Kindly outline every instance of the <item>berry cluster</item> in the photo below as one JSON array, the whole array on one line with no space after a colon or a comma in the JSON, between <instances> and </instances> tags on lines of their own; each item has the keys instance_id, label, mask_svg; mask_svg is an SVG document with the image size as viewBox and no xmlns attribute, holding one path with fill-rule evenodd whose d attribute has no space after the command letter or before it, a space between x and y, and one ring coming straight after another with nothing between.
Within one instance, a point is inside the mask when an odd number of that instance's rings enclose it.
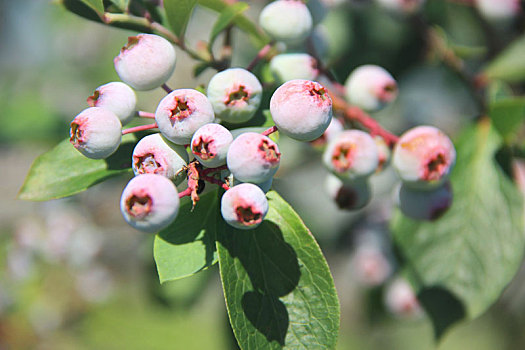
<instances>
[{"instance_id":1,"label":"berry cluster","mask_svg":"<svg viewBox=\"0 0 525 350\"><path fill-rule=\"evenodd\" d=\"M138 142L132 154L132 168L135 176L124 189L120 204L123 217L131 226L146 232L155 232L168 226L177 216L181 197L190 196L195 206L206 181L221 186L225 191L221 201L221 212L225 221L235 228L252 229L260 225L267 213L269 205L265 195L280 164L281 155L278 145L268 136L275 131L299 141L326 144L322 161L332 174L327 181L328 191L340 207L346 209L359 209L367 204L371 195L368 178L387 164L393 147L392 163L403 182L399 193L400 207L407 215L421 219L434 219L450 205L451 191L446 179L455 161L455 152L451 141L436 128L425 126L414 128L398 138L383 129L364 112L382 109L396 98L398 91L395 79L383 68L371 65L361 66L352 72L343 87L332 81L329 89L315 81L323 72L314 56L302 53L281 53L271 58L269 68L281 84L271 96L269 108L275 126L261 133L251 132L233 133L222 122L233 128L252 119L261 105L263 86L249 69L231 68L218 72L210 80L205 94L193 89L172 90L165 84L174 71L176 56L173 46L164 38L151 34L140 34L131 37L114 60L115 68L122 82L114 82L98 87L88 101L89 106L71 121L70 142L86 157L97 159L109 157L118 148L123 134L157 128L159 133L147 135ZM293 0L279 0L266 6L260 16L260 25L273 39L293 46L303 42L311 33L313 22L310 12L304 2ZM135 90L148 90L161 87L169 93L159 102L155 113L137 112ZM345 122L331 116L333 112L352 121L359 121L368 132L356 129L345 130ZM121 130L135 116L155 119L155 123ZM332 89L345 96L351 106L332 93ZM179 193L177 186L187 179L187 188Z\"/></svg>"}]
</instances>

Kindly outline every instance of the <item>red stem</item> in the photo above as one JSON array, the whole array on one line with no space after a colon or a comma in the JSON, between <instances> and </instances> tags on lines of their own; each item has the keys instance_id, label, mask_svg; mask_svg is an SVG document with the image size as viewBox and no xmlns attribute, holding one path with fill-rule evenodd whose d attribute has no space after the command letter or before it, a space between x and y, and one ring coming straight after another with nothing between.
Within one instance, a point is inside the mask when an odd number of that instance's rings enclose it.
<instances>
[{"instance_id":1,"label":"red stem","mask_svg":"<svg viewBox=\"0 0 525 350\"><path fill-rule=\"evenodd\" d=\"M192 192L192 189L188 187L189 188L187 188L183 191L179 193L179 198L184 198L182 197L190 196Z\"/></svg>"},{"instance_id":2,"label":"red stem","mask_svg":"<svg viewBox=\"0 0 525 350\"><path fill-rule=\"evenodd\" d=\"M272 45L273 44L268 44L261 48L261 49L256 56L249 64L246 69L246 70L251 71L253 70L260 60L266 56L271 49Z\"/></svg>"},{"instance_id":3,"label":"red stem","mask_svg":"<svg viewBox=\"0 0 525 350\"><path fill-rule=\"evenodd\" d=\"M262 132L261 134L265 136L268 136L273 133L278 131L278 130L277 126L273 126L268 129Z\"/></svg>"},{"instance_id":4,"label":"red stem","mask_svg":"<svg viewBox=\"0 0 525 350\"><path fill-rule=\"evenodd\" d=\"M373 136L377 135L380 136L391 146L398 142L398 136L394 135L383 128L376 120L372 118L366 113L358 107L350 106L346 109L345 114L346 118L353 121L356 121L369 130L370 134Z\"/></svg>"},{"instance_id":5,"label":"red stem","mask_svg":"<svg viewBox=\"0 0 525 350\"><path fill-rule=\"evenodd\" d=\"M219 167L213 168L206 168L204 169L199 173L203 176L205 176L211 173L218 171L220 171L228 169L226 165L224 165Z\"/></svg>"},{"instance_id":6,"label":"red stem","mask_svg":"<svg viewBox=\"0 0 525 350\"><path fill-rule=\"evenodd\" d=\"M164 84L161 85L161 88L165 90L168 94L172 92L173 91L168 85L164 83Z\"/></svg>"},{"instance_id":7,"label":"red stem","mask_svg":"<svg viewBox=\"0 0 525 350\"><path fill-rule=\"evenodd\" d=\"M141 131L153 129L158 127L157 123L155 123L151 124L143 125L126 129L122 131L122 135L126 135L127 134L136 132Z\"/></svg>"},{"instance_id":8,"label":"red stem","mask_svg":"<svg viewBox=\"0 0 525 350\"><path fill-rule=\"evenodd\" d=\"M143 111L137 111L137 113L138 117L145 118L154 119L155 117L155 115L156 114Z\"/></svg>"},{"instance_id":9,"label":"red stem","mask_svg":"<svg viewBox=\"0 0 525 350\"><path fill-rule=\"evenodd\" d=\"M213 177L202 175L201 175L200 179L210 182L210 183L218 185L222 187L223 189L228 190L229 190L230 187L227 184L220 180Z\"/></svg>"}]
</instances>

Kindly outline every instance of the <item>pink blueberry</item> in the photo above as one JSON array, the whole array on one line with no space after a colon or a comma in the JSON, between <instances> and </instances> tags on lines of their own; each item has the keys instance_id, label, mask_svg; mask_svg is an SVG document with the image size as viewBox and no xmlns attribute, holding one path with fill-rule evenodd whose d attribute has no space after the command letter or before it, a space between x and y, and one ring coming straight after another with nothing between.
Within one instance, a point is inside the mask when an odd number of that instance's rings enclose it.
<instances>
[{"instance_id":1,"label":"pink blueberry","mask_svg":"<svg viewBox=\"0 0 525 350\"><path fill-rule=\"evenodd\" d=\"M115 69L121 80L137 90L150 90L160 86L166 82L171 76L175 67L176 57L176 53L174 48L169 41L157 35L149 34L137 34L139 35L129 37L128 42L121 50L119 54L114 60Z\"/></svg>"},{"instance_id":2,"label":"pink blueberry","mask_svg":"<svg viewBox=\"0 0 525 350\"><path fill-rule=\"evenodd\" d=\"M226 164L226 158L229 147L233 139L233 137L230 131L220 124L211 123L203 126L198 129L193 136L190 144L192 153L199 161L203 165L210 168L217 167Z\"/></svg>"},{"instance_id":3,"label":"pink blueberry","mask_svg":"<svg viewBox=\"0 0 525 350\"><path fill-rule=\"evenodd\" d=\"M397 84L394 78L384 68L374 65L365 65L357 68L350 74L345 83L345 95L349 102L367 111L376 111L381 109L396 99L398 92Z\"/></svg>"},{"instance_id":4,"label":"pink blueberry","mask_svg":"<svg viewBox=\"0 0 525 350\"><path fill-rule=\"evenodd\" d=\"M214 122L214 116L213 107L205 95L196 90L190 89L178 89L173 91L163 98L156 109L155 115L155 119L159 129L163 136L175 143L181 145L189 144L194 133L202 126Z\"/></svg>"},{"instance_id":5,"label":"pink blueberry","mask_svg":"<svg viewBox=\"0 0 525 350\"><path fill-rule=\"evenodd\" d=\"M221 212L222 216L227 223L232 226L239 229L253 229L260 225L264 219L268 211L269 206L264 192L256 185L249 183L244 183L235 186L225 192L222 197L221 202Z\"/></svg>"},{"instance_id":6,"label":"pink blueberry","mask_svg":"<svg viewBox=\"0 0 525 350\"><path fill-rule=\"evenodd\" d=\"M396 170L402 181L406 184L413 187L426 188L438 186L448 177L454 165L456 157L456 153L453 143L445 134L435 127L429 126L418 126L407 131L400 137L393 151L392 165Z\"/></svg>"},{"instance_id":7,"label":"pink blueberry","mask_svg":"<svg viewBox=\"0 0 525 350\"><path fill-rule=\"evenodd\" d=\"M481 15L490 21L498 22L508 20L513 18L517 16L521 10L519 0L475 0L475 5Z\"/></svg>"},{"instance_id":8,"label":"pink blueberry","mask_svg":"<svg viewBox=\"0 0 525 350\"><path fill-rule=\"evenodd\" d=\"M234 177L243 182L262 183L272 178L279 166L281 155L277 144L268 137L254 132L246 132L237 137L231 144L227 154L227 165Z\"/></svg>"},{"instance_id":9,"label":"pink blueberry","mask_svg":"<svg viewBox=\"0 0 525 350\"><path fill-rule=\"evenodd\" d=\"M94 107L101 107L111 111L117 115L123 125L129 123L133 118L135 114L136 102L137 102L135 92L127 85L121 82L110 82L97 88L94 92L92 96L88 97L87 101L89 106Z\"/></svg>"},{"instance_id":10,"label":"pink blueberry","mask_svg":"<svg viewBox=\"0 0 525 350\"><path fill-rule=\"evenodd\" d=\"M326 89L320 84L312 81L304 80L291 80L280 86L274 93L270 101L270 111L273 119L280 132L294 139L301 141L311 141L321 136L330 124L332 117L332 101Z\"/></svg>"},{"instance_id":11,"label":"pink blueberry","mask_svg":"<svg viewBox=\"0 0 525 350\"><path fill-rule=\"evenodd\" d=\"M122 194L120 204L121 212L126 222L136 229L146 232L157 232L167 227L170 223L174 221L178 213L180 203L177 190L174 184L167 178L161 175L153 174L142 174L133 178L126 186Z\"/></svg>"},{"instance_id":12,"label":"pink blueberry","mask_svg":"<svg viewBox=\"0 0 525 350\"><path fill-rule=\"evenodd\" d=\"M301 0L278 0L270 3L264 7L259 16L259 24L267 34L275 40L284 42L288 44L298 44L305 40L311 32L313 25L312 17L306 5Z\"/></svg>"},{"instance_id":13,"label":"pink blueberry","mask_svg":"<svg viewBox=\"0 0 525 350\"><path fill-rule=\"evenodd\" d=\"M247 121L253 117L259 107L262 96L262 86L256 76L247 70L240 68L230 68L214 75L208 84L207 95L213 107L216 116L222 120L231 123L242 123Z\"/></svg>"},{"instance_id":14,"label":"pink blueberry","mask_svg":"<svg viewBox=\"0 0 525 350\"><path fill-rule=\"evenodd\" d=\"M84 110L75 117L71 123L70 134L70 141L73 146L86 157L94 159L100 159L108 157L116 151L120 144L122 133L122 127L119 118L112 112L106 109L99 107L91 107Z\"/></svg>"},{"instance_id":15,"label":"pink blueberry","mask_svg":"<svg viewBox=\"0 0 525 350\"><path fill-rule=\"evenodd\" d=\"M401 318L417 318L423 315L423 311L414 291L408 282L399 277L389 283L385 290L384 301L387 310L395 316Z\"/></svg>"},{"instance_id":16,"label":"pink blueberry","mask_svg":"<svg viewBox=\"0 0 525 350\"><path fill-rule=\"evenodd\" d=\"M283 54L280 54L273 57L270 62L270 69L274 76L282 83L288 81L297 79L310 80L315 80L319 73L317 66L317 60L308 54L302 53L287 53Z\"/></svg>"},{"instance_id":17,"label":"pink blueberry","mask_svg":"<svg viewBox=\"0 0 525 350\"><path fill-rule=\"evenodd\" d=\"M357 181L355 180L366 178L375 172L379 163L379 153L375 141L368 133L358 130L346 130L336 135L328 144L323 155L323 163L333 174L344 180Z\"/></svg>"},{"instance_id":18,"label":"pink blueberry","mask_svg":"<svg viewBox=\"0 0 525 350\"><path fill-rule=\"evenodd\" d=\"M174 144L163 137L159 132L142 138L137 144L134 149L132 157L132 167L135 175L144 174L158 174L170 178L177 184L183 181L185 177L184 169L190 161L186 150L183 146Z\"/></svg>"},{"instance_id":19,"label":"pink blueberry","mask_svg":"<svg viewBox=\"0 0 525 350\"><path fill-rule=\"evenodd\" d=\"M373 137L373 138L376 144L378 150L379 160L377 171L379 172L385 169L388 165L390 161L391 157L391 149L382 137L377 135Z\"/></svg>"},{"instance_id":20,"label":"pink blueberry","mask_svg":"<svg viewBox=\"0 0 525 350\"><path fill-rule=\"evenodd\" d=\"M358 282L365 286L370 287L378 286L385 282L392 272L392 267L390 262L380 248L372 244L362 244L357 249L352 259L352 265Z\"/></svg>"}]
</instances>

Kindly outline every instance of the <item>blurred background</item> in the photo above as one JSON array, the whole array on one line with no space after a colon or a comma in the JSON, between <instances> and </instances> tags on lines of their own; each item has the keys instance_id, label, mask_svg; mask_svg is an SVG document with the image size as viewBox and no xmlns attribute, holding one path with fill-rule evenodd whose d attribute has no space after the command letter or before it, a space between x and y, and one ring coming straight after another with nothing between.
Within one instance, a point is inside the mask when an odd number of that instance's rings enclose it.
<instances>
[{"instance_id":1,"label":"blurred background","mask_svg":"<svg viewBox=\"0 0 525 350\"><path fill-rule=\"evenodd\" d=\"M17 194L34 159L68 136L69 121L87 106L86 99L96 87L118 79L113 67L113 58L133 32L111 28L87 21L64 10L58 1L0 0L0 159L2 200L0 204L0 349L235 349L236 345L228 323L217 266L191 277L162 285L158 281L152 253L153 237L136 231L123 222L118 205L121 192L129 178L112 179L71 198L39 203L16 200ZM373 201L364 210L354 213L340 211L326 193L324 183L327 173L320 165L320 151L314 147L281 138L280 144L284 160L273 187L295 208L319 241L333 273L342 308L342 320L338 349L432 349L436 347L430 322L419 308L409 288L396 275L396 263L388 232L388 220L392 212L392 191L397 181L389 168L373 178ZM400 96L396 103L374 116L387 128L397 133L417 124L434 124L454 137L461 128L481 113L476 101L461 78L429 56L416 20L388 10L370 1L325 0L326 16L316 29L320 51L342 83L355 66L367 63L383 65L399 80ZM477 320L454 327L438 345L439 349L525 349L525 271L523 267L497 304ZM487 22L471 7L443 0L430 0L425 9L427 17L442 26L455 44L468 48L469 70L476 71L486 53L480 48L487 40ZM193 62L179 50L177 68L168 85L174 88L205 85L214 73L209 69L196 80L192 75ZM190 24L188 36L191 45L206 37L217 14L198 7ZM256 53L242 33L235 31L234 65L245 66ZM495 45L505 45L522 31L517 20L495 24L491 31L498 38ZM153 112L164 91L138 92L139 109ZM264 2L250 2L249 16L256 19Z\"/></svg>"}]
</instances>

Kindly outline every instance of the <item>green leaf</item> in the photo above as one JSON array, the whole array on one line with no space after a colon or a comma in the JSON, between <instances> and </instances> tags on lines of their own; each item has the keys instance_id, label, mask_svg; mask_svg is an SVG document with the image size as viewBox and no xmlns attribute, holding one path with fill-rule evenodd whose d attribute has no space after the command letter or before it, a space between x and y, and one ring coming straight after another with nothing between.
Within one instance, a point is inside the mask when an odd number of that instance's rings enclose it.
<instances>
[{"instance_id":1,"label":"green leaf","mask_svg":"<svg viewBox=\"0 0 525 350\"><path fill-rule=\"evenodd\" d=\"M125 12L128 8L130 0L110 0L110 2L114 4L120 11Z\"/></svg>"},{"instance_id":2,"label":"green leaf","mask_svg":"<svg viewBox=\"0 0 525 350\"><path fill-rule=\"evenodd\" d=\"M219 34L229 26L230 26L235 19L249 8L249 5L243 2L237 2L232 5L225 8L221 13L214 25L210 34L209 45L210 49L212 47L214 42Z\"/></svg>"},{"instance_id":3,"label":"green leaf","mask_svg":"<svg viewBox=\"0 0 525 350\"><path fill-rule=\"evenodd\" d=\"M164 0L164 6L168 22L173 30L175 35L180 39L184 38L184 34L194 8L197 3L197 0Z\"/></svg>"},{"instance_id":4,"label":"green leaf","mask_svg":"<svg viewBox=\"0 0 525 350\"><path fill-rule=\"evenodd\" d=\"M497 80L490 83L487 89L487 101L491 104L500 100L503 100L508 98L513 97L512 89L507 83Z\"/></svg>"},{"instance_id":5,"label":"green leaf","mask_svg":"<svg viewBox=\"0 0 525 350\"><path fill-rule=\"evenodd\" d=\"M131 172L131 155L136 142L134 136L127 135L116 152L106 159L97 160L86 158L71 145L68 139L61 142L54 148L38 157L33 164L19 193L19 198L25 200L42 201L60 198L79 193L96 184L108 178Z\"/></svg>"},{"instance_id":6,"label":"green leaf","mask_svg":"<svg viewBox=\"0 0 525 350\"><path fill-rule=\"evenodd\" d=\"M201 197L192 212L192 202L188 197L184 197L177 219L168 227L156 235L154 246L154 256L159 277L161 283L178 279L192 275L216 263L217 257L215 243L215 236L217 217L219 212L218 205L217 191L213 191Z\"/></svg>"},{"instance_id":7,"label":"green leaf","mask_svg":"<svg viewBox=\"0 0 525 350\"><path fill-rule=\"evenodd\" d=\"M483 74L491 80L496 79L500 79L509 82L522 82L525 78L525 60L522 58L525 57L525 36L523 36L510 45L485 68Z\"/></svg>"},{"instance_id":8,"label":"green leaf","mask_svg":"<svg viewBox=\"0 0 525 350\"><path fill-rule=\"evenodd\" d=\"M86 19L114 27L147 33L151 33L152 31L150 24L146 18L131 16L127 14L119 13L99 13L91 7L87 5L81 0L58 0L60 5L61 5L67 10ZM104 18L106 22L102 21L102 17Z\"/></svg>"},{"instance_id":9,"label":"green leaf","mask_svg":"<svg viewBox=\"0 0 525 350\"><path fill-rule=\"evenodd\" d=\"M249 35L252 40L256 46L261 47L265 45L270 41L268 37L261 31L258 28L249 18L241 14L236 16L233 22L238 27L244 32ZM199 5L208 8L217 12L222 13L229 5L225 2L221 0L197 0Z\"/></svg>"},{"instance_id":10,"label":"green leaf","mask_svg":"<svg viewBox=\"0 0 525 350\"><path fill-rule=\"evenodd\" d=\"M90 7L94 10L100 15L101 15L104 13L105 9L104 10L103 0L81 0L83 3Z\"/></svg>"},{"instance_id":11,"label":"green leaf","mask_svg":"<svg viewBox=\"0 0 525 350\"><path fill-rule=\"evenodd\" d=\"M437 337L463 314L469 318L474 318L488 309L497 299L515 274L522 260L525 243L523 232L523 206L521 194L498 165L494 157L501 143L500 137L491 126L489 120L484 119L475 127L465 132L457 146L458 153L456 167L451 177L454 193L454 201L452 206L442 218L435 222L420 222L409 219L397 213L392 222L393 236L402 257L418 282L421 295L434 296L427 299L426 310L433 319ZM446 312L449 318L444 320L438 313L433 311L441 308L432 307L432 300L448 305Z\"/></svg>"},{"instance_id":12,"label":"green leaf","mask_svg":"<svg viewBox=\"0 0 525 350\"><path fill-rule=\"evenodd\" d=\"M520 125L525 118L525 97L514 97L512 98L506 98L493 102L490 106L489 115L492 119L492 123L496 130L500 133L503 138L508 139L517 133Z\"/></svg>"},{"instance_id":13,"label":"green leaf","mask_svg":"<svg viewBox=\"0 0 525 350\"><path fill-rule=\"evenodd\" d=\"M335 349L339 326L339 305L332 277L327 264L317 243L307 228L295 212L276 192L270 191L267 195L270 207L267 217L259 227L253 230L238 230L232 228L219 218L217 236L220 270L226 303L231 324L241 349Z\"/></svg>"}]
</instances>

